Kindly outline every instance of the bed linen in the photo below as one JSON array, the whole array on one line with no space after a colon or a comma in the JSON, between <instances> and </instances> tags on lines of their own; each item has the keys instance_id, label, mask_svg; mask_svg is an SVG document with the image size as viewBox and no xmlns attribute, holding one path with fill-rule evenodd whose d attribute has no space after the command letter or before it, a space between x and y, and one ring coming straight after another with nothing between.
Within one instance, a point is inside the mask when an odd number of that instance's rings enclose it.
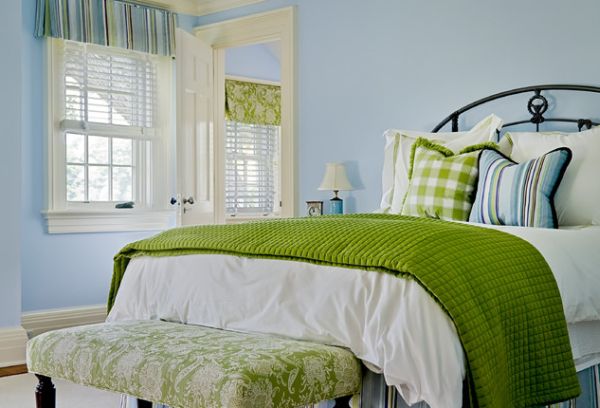
<instances>
[{"instance_id":1,"label":"bed linen","mask_svg":"<svg viewBox=\"0 0 600 408\"><path fill-rule=\"evenodd\" d=\"M251 259L225 255L189 255L174 257L144 257L133 259L129 265L108 321L160 319L241 331L260 332L348 347L372 369L384 373L388 384L397 384L404 399L411 403L424 399L435 407L443 407L446 400L452 407L460 407L462 400L462 382L465 372L464 356L454 325L436 302L415 281L397 278L387 274L289 261Z\"/></svg>"},{"instance_id":2,"label":"bed linen","mask_svg":"<svg viewBox=\"0 0 600 408\"><path fill-rule=\"evenodd\" d=\"M195 300L199 305L203 302L209 303L203 295L197 298L191 297L187 293L183 298L180 307L171 305L171 310L165 310L164 307L169 304L169 298L172 302L175 297L168 290L161 293L170 293L167 297L156 303L155 309L150 308L145 311L150 313L143 316L144 311L131 309L124 312L119 299L124 298L121 294L126 293L127 281L124 281L118 300L109 318L117 320L122 319L126 319L130 316L134 315L138 318L163 318L167 320L186 321L192 323L211 325L230 329L245 330L253 330L270 332L277 334L277 327L273 331L261 326L262 323L268 327L270 323L268 319L264 319L257 313L255 321L250 320L243 316L248 310L243 307L246 305L238 306L234 306L236 298L243 299L245 295L239 294L233 295L233 301L230 316L227 316L228 313L222 314L222 308L219 308L218 314L214 311L207 311L208 316L213 312L212 316L218 319L225 319L225 320L211 322L206 316L202 316L196 321L197 316L190 317L185 315L192 310L196 310L198 308L192 307ZM453 381L448 381L447 368L442 365L448 363L447 358L443 358L438 361L436 354L431 354L431 350L444 350L437 347L441 345L423 344L423 349L428 349L420 356L412 351L404 350L404 356L402 350L395 351L394 346L388 350L394 358L396 357L405 358L409 365L404 366L402 370L398 370L398 375L406 377L406 373L411 373L411 379L401 378L394 379L392 374L386 372L386 379L393 384L397 384L404 398L409 402L423 399L427 401L434 402L431 406L436 406L434 401L435 396L432 397L425 394L429 391L440 396L439 404L443 404L438 406L448 406L448 397L453 392L449 391L439 392L443 387L448 388L447 383ZM399 344L403 346L408 346L412 342L420 345L425 338L429 343L430 339L433 343L447 337L438 335L435 330L439 330L440 324L431 324L432 327L422 327L420 329L426 331L419 331L419 324L426 326L425 322L436 322L435 314L437 314L439 319L445 318L445 314L440 309L436 302L432 302L430 297L417 285L410 281L396 280L402 283L394 286L401 291L405 291L400 298L406 301L409 306L401 308L406 311L407 318L403 325L406 327L411 327L411 324L416 325L417 328L414 332L421 335L415 335L411 338L410 333L399 341L397 339L390 339L392 344ZM318 315L308 316L308 326L306 321L301 321L306 314L299 312L297 316L291 316L291 319L286 320L292 322L291 325L295 322L299 322L296 328L298 332L290 331L288 327L284 333L278 333L281 334L292 335L296 337L300 337L310 339L314 341L324 341L339 345L340 338L335 338L336 335L343 336L349 333L381 333L381 328L385 326L383 316L387 315L378 311L372 313L373 321L369 321L375 328L380 330L379 332L375 331L360 331L352 330L352 324L356 324L360 319L352 319L356 317L351 312L349 316L339 319L339 316L344 316L344 309L347 313L348 309L352 311L357 310L356 305L347 305L347 299L338 299L339 304L342 308L342 310L333 308L331 313L332 321L338 320L342 320L348 326L341 329L337 332L330 329L337 326L334 324L324 324L320 329L320 333L318 328L312 332L310 323L318 322L323 320L322 316ZM264 284L268 281L263 281L261 286L263 286L263 293L256 291L254 293L260 301L267 299L267 303L259 303L265 305L263 309L268 308L275 310L279 307L285 310L286 303L281 301L286 299L286 296L276 299L270 295L274 293L281 295L285 295L285 291L281 291L275 284L275 291L268 287L265 292ZM382 353L382 344L378 344L377 340L383 337L375 335L373 336L375 343L371 344L365 343L364 339L360 339L367 347L372 346L370 351L375 354L374 358L363 351L359 349L353 349L357 355L373 365L383 368L384 373L386 370L386 361L381 362L377 360L378 357L381 361ZM160 286L164 286L164 283L155 288L157 293L152 293L152 288L139 290L140 287L153 280L144 276L141 281L132 285L133 289L141 293L146 293L148 299L153 298L161 292ZM463 365L459 358L455 358L452 363L459 368L455 370L458 374L455 379L454 383L450 388L454 389L454 394L457 395L456 400L460 401L460 383L462 383L462 375L461 370ZM427 366L419 359L424 357L425 363L429 357L436 364L441 364L443 368L432 370L423 370L423 366ZM302 287L298 283L310 282L312 279L306 279L307 273L303 270L301 278L294 281L293 277L286 283L292 283L292 288ZM323 309L323 304L327 305L328 295L323 296L313 296L316 303L312 306L318 305L317 309ZM126 276L134 282L135 273L129 273L135 270L135 265L139 262L141 265L142 258L132 262ZM445 357L455 355L462 357L460 350L460 344L455 339L454 348L454 353L439 353ZM385 305L381 308L385 312L387 307L389 318L390 316L399 321L403 320L398 318L395 308L390 308L391 305ZM424 299L416 303L431 301L431 308L425 307L420 303L418 307L410 306L410 303L419 298ZM329 287L336 288L340 281L338 276L331 281L328 285L317 285L320 287ZM300 308L306 306L306 300L304 303L299 299L292 297L290 302L291 306L301 304ZM439 382L433 381L427 376L433 372L444 373L444 375L439 374ZM145 260L152 263L176 259L174 258L153 258ZM311 293L316 288L310 288L311 284L307 285L308 291L307 296L298 296L303 299L311 299ZM307 268L327 268L320 266L297 263L291 262L295 266L302 265ZM183 270L195 270L188 265L182 268L170 267L170 271ZM424 373L419 379L417 374L418 380L411 383L413 377L415 377L414 373L420 370ZM366 273L366 274L383 279L390 277L383 274ZM420 316L419 313L424 313L429 310L434 310L433 316ZM452 336L453 325L447 320L446 327L450 332ZM237 258L237 261L251 263L258 260L250 260L242 258ZM222 302L228 297L216 296L216 306L220 298ZM344 278L349 276L349 270L341 271ZM210 286L208 295L213 294L213 288L212 283L206 286ZM258 268L267 271L271 269L263 265ZM314 274L321 276L328 276L321 271ZM194 256L187 257L179 257L178 261L185 259L189 259ZM385 289L391 285L382 283L381 287ZM142 273L147 273L149 268L145 266L140 269L146 270ZM397 299L399 296L389 296L390 299ZM364 271L351 270L355 273L366 272ZM181 279L170 279L171 282L179 281ZM283 262L281 261L273 261L261 260L265 262ZM449 406L460 406L460 402L454 404ZM216 269L222 269L222 265L217 265ZM420 363L421 367L411 367L410 364L418 366ZM145 296L133 295L141 299ZM452 342L441 341L443 343L452 344ZM411 296L411 291L417 294L417 295ZM386 355L387 361L390 361L389 355ZM348 345L348 343L341 342L341 345ZM402 330L396 330L393 332L403 332ZM275 269L280 270L281 264ZM126 303L131 306L131 302L127 301ZM243 326L236 326L239 322ZM229 298L225 303L232 301ZM255 275L254 279L260 281ZM184 285L184 287L193 287L188 285ZM456 339L456 334L453 332L454 338ZM272 310L269 310L269 315L271 315ZM237 267L233 265L233 271ZM247 265L240 269L246 269ZM230 287L228 293L232 293ZM245 328L243 324L249 324ZM229 259L226 261L230 262L233 260ZM160 270L164 265L158 267ZM404 332L411 332L408 330L404 330ZM226 258L236 258L234 257L223 257ZM290 311L284 310L287 314ZM235 276L235 281L239 278ZM330 292L335 293L335 289ZM392 377L392 382L388 377ZM418 294L419 290L423 293ZM345 291L343 291L347 293L354 293ZM308 306L310 307L311 303L310 301ZM365 303L364 299L360 300ZM397 364L398 360L393 363ZM198 255L202 257L206 255ZM426 371L430 371L427 375ZM127 296L128 300L131 297ZM414 320L411 322L411 317ZM400 349L403 347L396 347ZM240 322L236 321L237 318ZM392 357L391 361L394 361ZM318 294L319 292L314 292Z\"/></svg>"},{"instance_id":3,"label":"bed linen","mask_svg":"<svg viewBox=\"0 0 600 408\"><path fill-rule=\"evenodd\" d=\"M483 224L475 224L482 227L500 230L519 237L531 243L542 255L548 263L556 280L561 296L566 319L569 324L588 321L600 321L600 226L586 226L564 227L557 229L534 228L510 226L498 226Z\"/></svg>"},{"instance_id":4,"label":"bed linen","mask_svg":"<svg viewBox=\"0 0 600 408\"><path fill-rule=\"evenodd\" d=\"M364 271L285 261L250 259L224 255L192 255L166 258L140 257L131 262L108 320L159 319L220 327L240 331L262 331L273 334L290 335L331 344L348 344L352 342L380 345L377 349L394 350L390 355L370 357L372 370L381 373L381 367L388 367L388 384L400 380L399 395L412 404L424 399L434 403L444 397L460 406L464 368L464 356L452 322L424 290L413 281L393 278L384 274L371 274ZM600 363L600 321L588 321L567 325L577 372ZM382 380L369 376L365 387L370 392L363 397L369 407L386 407L383 394L393 395ZM349 325L348 321L359 322L358 315L366 320L368 315L376 315L382 318L369 320L363 337L354 330L363 329ZM368 306L369 298L364 295L364 287L373 290L371 298L380 298L378 305ZM249 299L245 293L261 289L258 296ZM344 290L355 295L350 300L340 295ZM211 304L217 309L228 306L221 310L204 310L205 304ZM272 304L280 305L275 311L279 316L273 314ZM173 277L164 273L165 268L172 271ZM388 333L377 339L382 330ZM241 286L246 286L244 292L237 290Z\"/></svg>"}]
</instances>

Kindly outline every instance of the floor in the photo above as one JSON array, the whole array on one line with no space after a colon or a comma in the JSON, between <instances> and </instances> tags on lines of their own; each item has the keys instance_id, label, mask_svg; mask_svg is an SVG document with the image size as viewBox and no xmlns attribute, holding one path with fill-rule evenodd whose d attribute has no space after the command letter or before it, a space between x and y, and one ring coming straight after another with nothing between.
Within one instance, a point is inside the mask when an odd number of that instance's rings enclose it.
<instances>
[{"instance_id":1,"label":"floor","mask_svg":"<svg viewBox=\"0 0 600 408\"><path fill-rule=\"evenodd\" d=\"M0 377L10 376L19 374L23 374L28 372L27 367L24 363L20 365L5 367L0 367Z\"/></svg>"},{"instance_id":2,"label":"floor","mask_svg":"<svg viewBox=\"0 0 600 408\"><path fill-rule=\"evenodd\" d=\"M53 380L57 390L57 407L64 408L79 408L83 407L90 408L120 408L120 396L116 394L77 385L65 381L57 380ZM0 378L0 408L31 408L35 407L34 391L37 383L37 378L32 374L22 374Z\"/></svg>"}]
</instances>

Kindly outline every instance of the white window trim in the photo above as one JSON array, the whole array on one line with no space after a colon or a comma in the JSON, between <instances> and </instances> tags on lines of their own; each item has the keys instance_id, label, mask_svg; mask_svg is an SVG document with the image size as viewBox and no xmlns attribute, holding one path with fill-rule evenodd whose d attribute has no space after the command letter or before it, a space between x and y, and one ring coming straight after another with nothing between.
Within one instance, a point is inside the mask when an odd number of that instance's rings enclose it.
<instances>
[{"instance_id":1,"label":"white window trim","mask_svg":"<svg viewBox=\"0 0 600 408\"><path fill-rule=\"evenodd\" d=\"M174 224L175 211L171 210L150 210L120 209L122 210L108 211L70 210L66 211L54 210L43 211L43 214L46 219L49 233L72 233L105 232L148 231L164 230Z\"/></svg>"},{"instance_id":2,"label":"white window trim","mask_svg":"<svg viewBox=\"0 0 600 408\"><path fill-rule=\"evenodd\" d=\"M45 166L47 175L45 183L46 209L41 212L46 221L48 233L80 233L101 232L154 231L166 229L175 224L176 210L167 208L167 196L169 192L165 189L165 205L154 208L128 209L103 208L99 206L89 209L82 209L80 205L67 206L65 196L64 183L54 182L64 175L64 146L55 135L61 131L61 123L55 119L57 112L61 107L57 106L55 90L53 85L58 71L58 63L55 59L53 49L60 40L48 38L44 46L45 58L45 77L46 83L44 99L45 103L44 123L45 127L44 147L46 160ZM172 95L172 77L170 63L169 68L164 70L162 77L158 77L159 94L166 95ZM167 143L164 153L166 164L167 174L158 175L154 174L155 178L161 176L160 184L167 185L171 179L169 160L172 147ZM164 117L159 121L157 128L166 134L173 131L172 119ZM171 108L163 110L170 112Z\"/></svg>"},{"instance_id":3,"label":"white window trim","mask_svg":"<svg viewBox=\"0 0 600 408\"><path fill-rule=\"evenodd\" d=\"M215 186L224 186L225 159L224 154L225 126L224 120L225 94L225 48L279 40L282 46L281 65L281 178L281 189L280 194L282 205L279 218L296 217L296 196L297 198L295 140L296 130L295 119L296 115L295 94L295 7L291 6L277 10L198 27L193 31L196 36L212 46L214 53L214 94L215 108L214 112L215 136ZM215 218L217 223L234 223L267 218L263 216L253 217L226 217L225 206L224 187L215 190Z\"/></svg>"}]
</instances>

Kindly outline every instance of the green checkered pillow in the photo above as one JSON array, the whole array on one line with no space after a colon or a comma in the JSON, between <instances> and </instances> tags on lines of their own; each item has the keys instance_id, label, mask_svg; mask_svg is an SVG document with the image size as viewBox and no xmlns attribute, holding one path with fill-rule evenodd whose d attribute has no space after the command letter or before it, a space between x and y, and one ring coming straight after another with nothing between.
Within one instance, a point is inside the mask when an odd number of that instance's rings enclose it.
<instances>
[{"instance_id":1,"label":"green checkered pillow","mask_svg":"<svg viewBox=\"0 0 600 408\"><path fill-rule=\"evenodd\" d=\"M475 191L478 174L478 159L481 149L486 147L497 148L494 143L487 143L467 147L457 154L445 147L424 138L418 138L412 146L411 163L409 174L410 181L401 214L406 215L462 221L468 220L472 204L475 197Z\"/></svg>"}]
</instances>

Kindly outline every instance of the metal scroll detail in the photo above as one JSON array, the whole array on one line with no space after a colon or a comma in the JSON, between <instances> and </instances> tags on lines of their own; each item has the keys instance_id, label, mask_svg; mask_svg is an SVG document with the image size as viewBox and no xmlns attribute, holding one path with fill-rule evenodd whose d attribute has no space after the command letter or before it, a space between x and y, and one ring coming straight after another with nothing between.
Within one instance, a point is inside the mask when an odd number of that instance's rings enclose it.
<instances>
[{"instance_id":1,"label":"metal scroll detail","mask_svg":"<svg viewBox=\"0 0 600 408\"><path fill-rule=\"evenodd\" d=\"M530 120L533 123L537 125L544 122L545 120L543 114L547 111L548 107L548 102L546 98L542 96L540 91L536 90L534 96L529 99L527 104L527 108L532 117ZM539 129L539 126L535 127Z\"/></svg>"},{"instance_id":2,"label":"metal scroll detail","mask_svg":"<svg viewBox=\"0 0 600 408\"><path fill-rule=\"evenodd\" d=\"M455 132L459 130L459 117L464 113L474 108L492 101L515 95L532 92L535 94L527 101L527 109L532 118L522 119L506 122L502 128L506 128L517 125L532 123L536 125L536 131L539 131L539 124L545 122L555 122L572 123L576 124L579 130L598 125L598 123L588 118L560 118L544 116L547 112L549 108L548 100L542 95L542 91L568 91L600 94L600 87L570 84L553 84L549 85L540 85L517 88L491 95L475 101L453 112L438 124L431 132L436 132L449 123L451 123L452 131Z\"/></svg>"}]
</instances>

